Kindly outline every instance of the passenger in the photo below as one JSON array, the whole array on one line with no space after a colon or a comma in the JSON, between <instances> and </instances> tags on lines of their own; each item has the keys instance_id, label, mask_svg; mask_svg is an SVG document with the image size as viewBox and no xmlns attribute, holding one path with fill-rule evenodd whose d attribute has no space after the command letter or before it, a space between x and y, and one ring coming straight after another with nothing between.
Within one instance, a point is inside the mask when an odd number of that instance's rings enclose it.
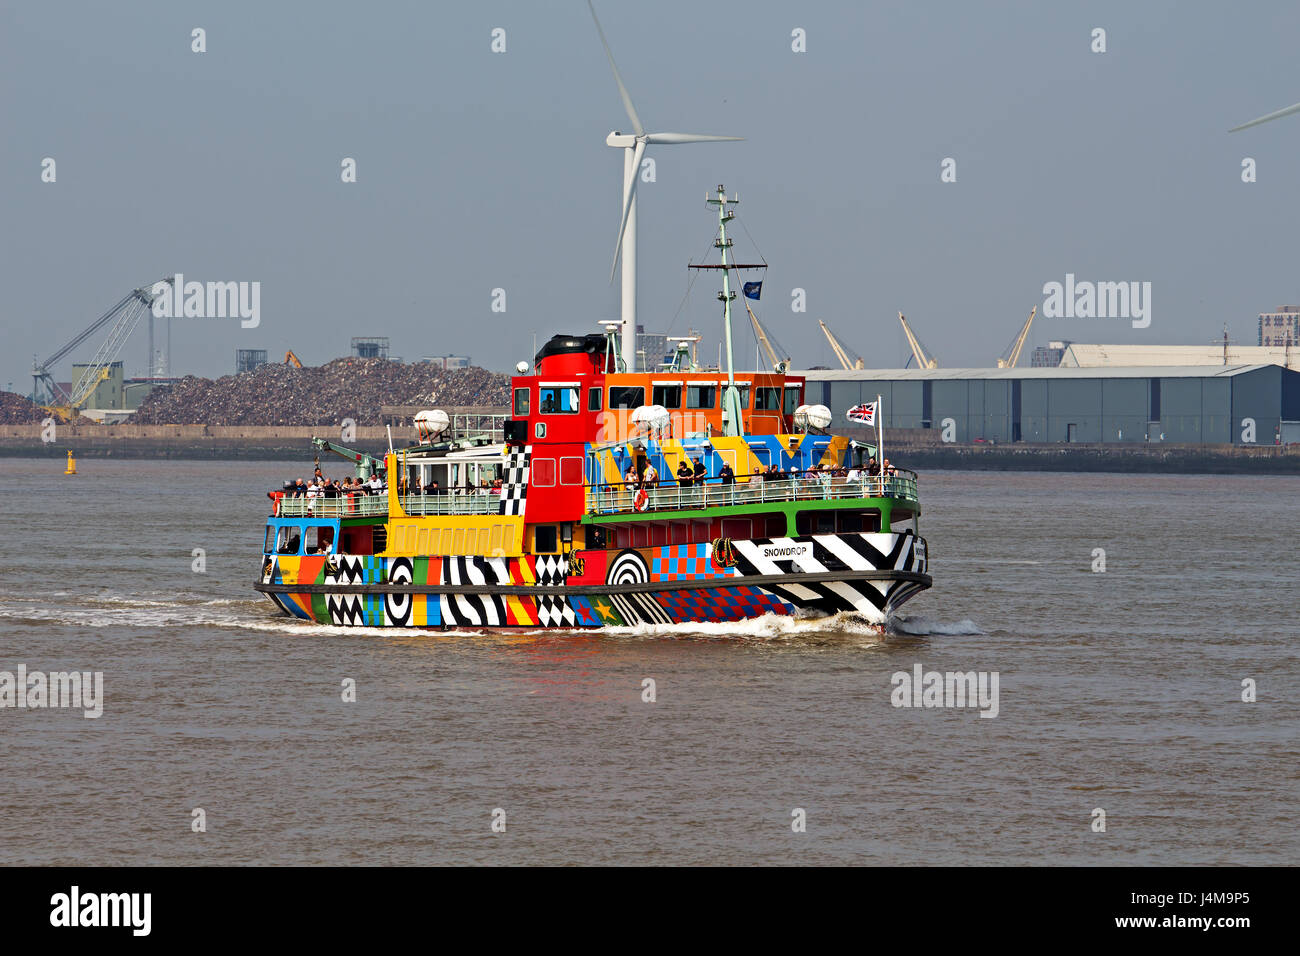
<instances>
[{"instance_id":1,"label":"passenger","mask_svg":"<svg viewBox=\"0 0 1300 956\"><path fill-rule=\"evenodd\" d=\"M629 468L625 476L625 480L626 486L629 490L634 491L640 487L640 476L637 470L634 462Z\"/></svg>"},{"instance_id":2,"label":"passenger","mask_svg":"<svg viewBox=\"0 0 1300 956\"><path fill-rule=\"evenodd\" d=\"M875 457L871 455L867 468L867 473L868 477L878 477L880 473L880 467Z\"/></svg>"},{"instance_id":3,"label":"passenger","mask_svg":"<svg viewBox=\"0 0 1300 956\"><path fill-rule=\"evenodd\" d=\"M657 485L659 476L657 470L651 462L647 462L646 468L642 477L643 487L648 490L654 489Z\"/></svg>"},{"instance_id":4,"label":"passenger","mask_svg":"<svg viewBox=\"0 0 1300 956\"><path fill-rule=\"evenodd\" d=\"M720 483L724 485L731 485L735 484L736 480L734 472L729 463L724 463L719 473Z\"/></svg>"},{"instance_id":5,"label":"passenger","mask_svg":"<svg viewBox=\"0 0 1300 956\"><path fill-rule=\"evenodd\" d=\"M431 495L436 495L440 494L440 485L437 479L432 479L425 490L425 493Z\"/></svg>"},{"instance_id":6,"label":"passenger","mask_svg":"<svg viewBox=\"0 0 1300 956\"><path fill-rule=\"evenodd\" d=\"M683 457L679 464L676 472L679 486L684 488L690 486L694 480L693 470L687 459Z\"/></svg>"},{"instance_id":7,"label":"passenger","mask_svg":"<svg viewBox=\"0 0 1300 956\"><path fill-rule=\"evenodd\" d=\"M694 460L693 473L694 481L697 486L703 486L707 475L707 470L702 462L702 458L698 456Z\"/></svg>"},{"instance_id":8,"label":"passenger","mask_svg":"<svg viewBox=\"0 0 1300 956\"><path fill-rule=\"evenodd\" d=\"M862 473L856 462L849 469L845 477L847 482L857 482L862 478Z\"/></svg>"}]
</instances>

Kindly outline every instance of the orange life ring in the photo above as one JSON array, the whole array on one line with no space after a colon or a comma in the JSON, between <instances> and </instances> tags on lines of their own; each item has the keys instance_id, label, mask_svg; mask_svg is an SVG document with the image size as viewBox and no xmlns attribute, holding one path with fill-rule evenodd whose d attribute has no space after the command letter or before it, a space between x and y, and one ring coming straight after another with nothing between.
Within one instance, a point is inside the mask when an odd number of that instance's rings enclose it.
<instances>
[{"instance_id":1,"label":"orange life ring","mask_svg":"<svg viewBox=\"0 0 1300 956\"><path fill-rule=\"evenodd\" d=\"M649 498L647 492L643 489L639 489L636 493L634 499L634 509L638 512L643 512L647 510L649 503Z\"/></svg>"}]
</instances>

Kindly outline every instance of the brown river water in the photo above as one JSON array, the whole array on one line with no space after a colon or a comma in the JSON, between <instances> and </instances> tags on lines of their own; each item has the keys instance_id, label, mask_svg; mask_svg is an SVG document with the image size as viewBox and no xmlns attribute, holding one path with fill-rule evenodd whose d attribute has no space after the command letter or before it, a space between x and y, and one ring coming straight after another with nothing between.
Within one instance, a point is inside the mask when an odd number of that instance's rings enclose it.
<instances>
[{"instance_id":1,"label":"brown river water","mask_svg":"<svg viewBox=\"0 0 1300 956\"><path fill-rule=\"evenodd\" d=\"M304 463L82 460L78 477L64 477L61 460L0 459L3 591L0 595L0 672L102 671L102 716L88 720L81 709L0 707L6 781L0 796L0 864L1300 864L1300 623L1296 620L1300 478L940 472L922 474L920 488L935 587L910 603L883 638L845 621L776 620L652 631L480 635L313 626L283 617L253 590L269 487L306 471ZM997 674L997 717L984 719L978 707L893 707L893 676L915 669ZM1245 680L1255 681L1257 701L1242 702ZM356 681L356 702L342 701L346 679ZM645 680L654 680L655 701L642 700Z\"/></svg>"}]
</instances>

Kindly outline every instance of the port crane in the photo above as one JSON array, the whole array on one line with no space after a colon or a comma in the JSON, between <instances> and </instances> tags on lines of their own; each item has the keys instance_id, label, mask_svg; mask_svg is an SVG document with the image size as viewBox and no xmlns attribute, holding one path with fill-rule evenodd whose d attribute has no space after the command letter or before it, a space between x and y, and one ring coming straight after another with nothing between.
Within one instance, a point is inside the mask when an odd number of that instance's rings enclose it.
<instances>
[{"instance_id":1,"label":"port crane","mask_svg":"<svg viewBox=\"0 0 1300 956\"><path fill-rule=\"evenodd\" d=\"M835 355L845 370L864 369L864 360L855 352L850 355L850 351L838 341L824 321L818 320L819 324Z\"/></svg>"},{"instance_id":2,"label":"port crane","mask_svg":"<svg viewBox=\"0 0 1300 956\"><path fill-rule=\"evenodd\" d=\"M775 372L782 373L788 370L792 362L791 357L787 354L781 355L777 350L746 300L745 306L749 315L758 342L767 354ZM780 352L785 353L788 351L781 346Z\"/></svg>"},{"instance_id":3,"label":"port crane","mask_svg":"<svg viewBox=\"0 0 1300 956\"><path fill-rule=\"evenodd\" d=\"M925 369L933 369L938 367L938 362L925 349L905 319L904 314L900 311L898 316L918 367Z\"/></svg>"},{"instance_id":4,"label":"port crane","mask_svg":"<svg viewBox=\"0 0 1300 956\"><path fill-rule=\"evenodd\" d=\"M33 365L33 399L65 420L73 419L89 399L99 382L108 378L112 364L141 318L150 311L157 296L152 291L154 285L134 289L77 335L42 362ZM51 371L57 363L106 325L110 327L108 334L69 391L62 389L54 380ZM175 277L170 276L160 282L171 285Z\"/></svg>"},{"instance_id":5,"label":"port crane","mask_svg":"<svg viewBox=\"0 0 1300 956\"><path fill-rule=\"evenodd\" d=\"M1036 313L1036 306L1034 306L1022 328L1010 347L998 360L997 364L999 368L1015 368L1026 340Z\"/></svg>"},{"instance_id":6,"label":"port crane","mask_svg":"<svg viewBox=\"0 0 1300 956\"><path fill-rule=\"evenodd\" d=\"M283 364L293 365L296 368L302 369L303 365L301 361L292 350L288 350L285 354Z\"/></svg>"}]
</instances>

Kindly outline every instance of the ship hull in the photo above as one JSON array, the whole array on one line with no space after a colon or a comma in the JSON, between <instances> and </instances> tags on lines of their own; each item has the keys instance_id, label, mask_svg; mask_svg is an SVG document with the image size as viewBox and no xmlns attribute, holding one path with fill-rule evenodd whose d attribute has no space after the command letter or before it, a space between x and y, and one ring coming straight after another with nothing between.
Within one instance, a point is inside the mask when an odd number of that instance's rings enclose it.
<instances>
[{"instance_id":1,"label":"ship hull","mask_svg":"<svg viewBox=\"0 0 1300 956\"><path fill-rule=\"evenodd\" d=\"M437 556L265 556L257 587L288 615L316 623L358 627L567 629L737 621L771 615L855 614L866 623L881 626L901 605L931 585L925 541L911 532L835 534L753 540L718 539L704 543L520 557Z\"/></svg>"}]
</instances>

